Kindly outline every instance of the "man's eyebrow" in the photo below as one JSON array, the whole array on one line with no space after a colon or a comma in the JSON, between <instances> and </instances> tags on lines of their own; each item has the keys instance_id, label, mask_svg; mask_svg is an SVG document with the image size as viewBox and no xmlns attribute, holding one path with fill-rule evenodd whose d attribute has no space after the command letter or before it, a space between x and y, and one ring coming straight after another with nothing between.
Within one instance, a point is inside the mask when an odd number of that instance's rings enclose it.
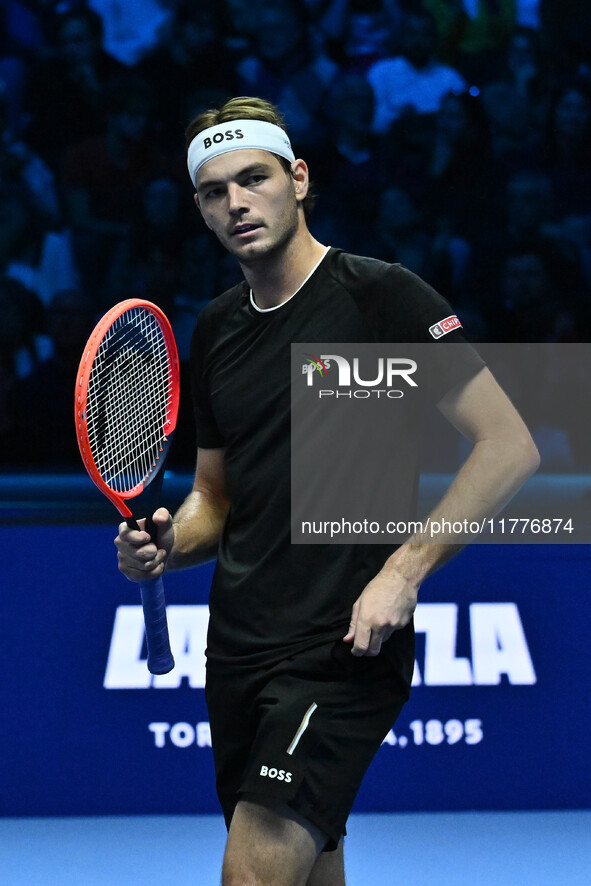
<instances>
[{"instance_id":1,"label":"man's eyebrow","mask_svg":"<svg viewBox=\"0 0 591 886\"><path fill-rule=\"evenodd\" d=\"M251 164L239 170L233 177L235 179L251 174L257 171L267 172L271 170L271 166L261 161L256 163ZM206 179L200 183L197 190L200 191L214 187L225 183L225 180L219 179Z\"/></svg>"}]
</instances>

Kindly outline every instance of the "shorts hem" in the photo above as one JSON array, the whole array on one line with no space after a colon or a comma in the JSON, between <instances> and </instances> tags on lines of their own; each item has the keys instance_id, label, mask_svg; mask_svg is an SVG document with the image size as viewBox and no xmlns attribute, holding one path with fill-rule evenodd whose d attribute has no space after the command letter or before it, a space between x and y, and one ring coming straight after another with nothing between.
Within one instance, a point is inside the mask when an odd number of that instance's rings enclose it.
<instances>
[{"instance_id":1,"label":"shorts hem","mask_svg":"<svg viewBox=\"0 0 591 886\"><path fill-rule=\"evenodd\" d=\"M287 806L307 821L315 828L322 833L326 840L322 851L335 851L342 837L346 836L346 827L337 825L326 825L306 803L298 802L297 793L289 798L283 798L261 787L259 789L250 787L242 789L237 793L240 800L246 797L258 797Z\"/></svg>"}]
</instances>

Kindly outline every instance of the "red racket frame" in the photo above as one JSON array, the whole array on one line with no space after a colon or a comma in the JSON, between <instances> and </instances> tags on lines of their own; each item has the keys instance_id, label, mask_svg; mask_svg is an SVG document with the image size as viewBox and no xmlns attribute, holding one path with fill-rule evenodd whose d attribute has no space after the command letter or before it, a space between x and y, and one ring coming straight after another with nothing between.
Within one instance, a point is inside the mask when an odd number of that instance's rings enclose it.
<instances>
[{"instance_id":1,"label":"red racket frame","mask_svg":"<svg viewBox=\"0 0 591 886\"><path fill-rule=\"evenodd\" d=\"M86 411L89 381L96 356L101 343L112 324L126 312L134 308L142 308L154 315L158 322L163 334L171 376L169 403L167 405L164 432L165 438L175 430L178 415L179 397L179 364L177 348L170 322L160 308L151 302L140 299L128 299L117 304L105 314L95 327L86 345L79 366L76 383L75 402L75 421L78 443L82 459L93 482L112 503L123 517L132 518L132 512L125 502L140 494L152 480L158 466L158 462L165 454L164 447L160 448L161 455L157 457L148 476L129 491L119 492L112 489L102 477L95 463L91 452L86 417Z\"/></svg>"}]
</instances>

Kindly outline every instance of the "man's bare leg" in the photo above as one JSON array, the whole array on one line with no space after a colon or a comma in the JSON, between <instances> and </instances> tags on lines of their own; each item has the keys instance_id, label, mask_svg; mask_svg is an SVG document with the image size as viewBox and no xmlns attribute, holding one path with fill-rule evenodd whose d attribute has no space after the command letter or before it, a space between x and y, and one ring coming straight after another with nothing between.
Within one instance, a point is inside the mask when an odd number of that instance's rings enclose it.
<instances>
[{"instance_id":1,"label":"man's bare leg","mask_svg":"<svg viewBox=\"0 0 591 886\"><path fill-rule=\"evenodd\" d=\"M343 840L342 838L336 850L331 852L323 852L319 855L308 880L307 886L345 886L344 856L343 849Z\"/></svg>"},{"instance_id":2,"label":"man's bare leg","mask_svg":"<svg viewBox=\"0 0 591 886\"><path fill-rule=\"evenodd\" d=\"M279 804L265 798L251 797L239 801L230 826L222 870L222 886L306 886L320 856L326 839L324 834L304 818L284 804ZM327 862L321 861L319 869L326 868ZM329 881L323 880L323 886L333 886ZM334 886L342 886L337 879Z\"/></svg>"}]
</instances>

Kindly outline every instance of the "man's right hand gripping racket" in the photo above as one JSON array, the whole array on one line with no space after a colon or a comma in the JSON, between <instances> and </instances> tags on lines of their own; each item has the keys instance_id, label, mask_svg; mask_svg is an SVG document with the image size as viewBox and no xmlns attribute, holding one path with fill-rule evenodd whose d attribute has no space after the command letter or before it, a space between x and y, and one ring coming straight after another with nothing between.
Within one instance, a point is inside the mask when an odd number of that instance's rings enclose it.
<instances>
[{"instance_id":1,"label":"man's right hand gripping racket","mask_svg":"<svg viewBox=\"0 0 591 886\"><path fill-rule=\"evenodd\" d=\"M160 309L152 303L138 299L129 299L116 305L100 320L90 337L80 363L75 390L75 417L78 442L83 461L91 479L115 506L131 528L140 529L127 502L147 490L142 499L142 509L146 516L145 530L156 540L156 534L152 516L157 503L164 473L164 465L177 419L179 396L179 366L176 346L170 324ZM175 665L170 648L162 579L140 582L148 651L148 670L154 674L168 673Z\"/></svg>"}]
</instances>

